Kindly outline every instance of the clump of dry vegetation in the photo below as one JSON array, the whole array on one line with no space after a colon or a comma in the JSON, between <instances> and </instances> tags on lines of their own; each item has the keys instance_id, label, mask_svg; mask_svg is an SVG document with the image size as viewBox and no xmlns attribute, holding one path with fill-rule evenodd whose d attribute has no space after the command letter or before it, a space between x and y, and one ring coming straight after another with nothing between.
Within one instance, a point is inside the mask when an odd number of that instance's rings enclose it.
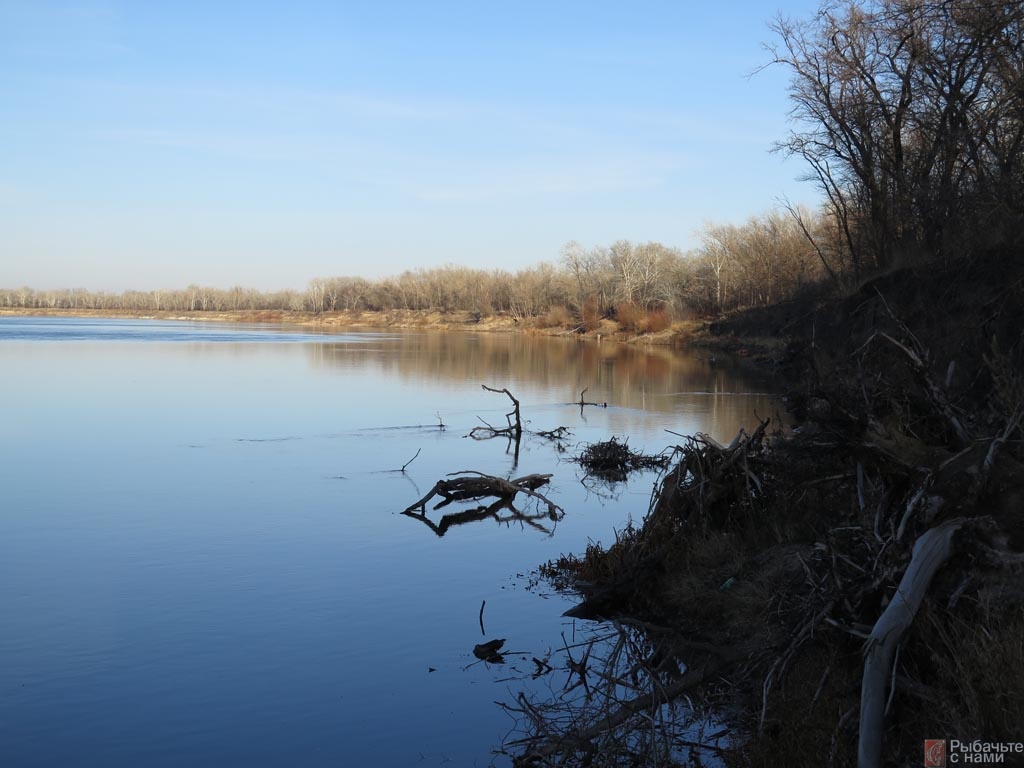
<instances>
[{"instance_id":1,"label":"clump of dry vegetation","mask_svg":"<svg viewBox=\"0 0 1024 768\"><path fill-rule=\"evenodd\" d=\"M588 475L610 482L623 482L631 472L646 469L662 469L669 463L670 455L664 454L648 455L633 451L628 446L628 441L620 441L614 436L608 440L587 445L574 460L586 470Z\"/></svg>"},{"instance_id":2,"label":"clump of dry vegetation","mask_svg":"<svg viewBox=\"0 0 1024 768\"><path fill-rule=\"evenodd\" d=\"M615 306L614 317L623 331L642 335L652 333L657 333L668 329L672 324L672 316L663 308L644 308L632 302L623 302Z\"/></svg>"},{"instance_id":3,"label":"clump of dry vegetation","mask_svg":"<svg viewBox=\"0 0 1024 768\"><path fill-rule=\"evenodd\" d=\"M548 311L539 317L536 322L536 327L541 328L567 328L572 326L575 321L572 312L564 305L559 304L551 307Z\"/></svg>"}]
</instances>

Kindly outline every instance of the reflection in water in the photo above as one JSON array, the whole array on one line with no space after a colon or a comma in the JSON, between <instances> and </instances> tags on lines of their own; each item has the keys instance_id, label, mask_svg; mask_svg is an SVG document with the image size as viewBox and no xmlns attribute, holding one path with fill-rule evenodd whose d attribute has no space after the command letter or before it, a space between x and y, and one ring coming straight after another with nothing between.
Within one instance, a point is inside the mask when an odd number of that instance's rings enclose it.
<instances>
[{"instance_id":1,"label":"reflection in water","mask_svg":"<svg viewBox=\"0 0 1024 768\"><path fill-rule=\"evenodd\" d=\"M343 376L357 375L374 380L374 391L366 394L381 396L384 389L418 389L426 398L439 388L451 390L465 386L478 390L483 385L507 388L524 403L524 421L534 429L554 429L567 424L543 423L537 406L579 404L585 391L587 404L598 408L577 409L582 423L592 423L613 434L633 434L640 419L651 429L663 428L666 416L690 418L698 423L675 425L682 432L702 431L721 439L731 439L739 426L749 423L752 410L765 417L773 407L770 384L756 382L729 362L663 347L591 342L585 339L494 333L352 332L334 335L275 333L270 329L241 329L260 342L266 337L295 344L238 342L234 327L179 330L171 333L162 326L177 328L172 322L136 328L140 342L152 333L154 344L138 344L135 354L141 359L153 356L157 348L160 359L182 355L189 357L188 368L201 377L204 361L221 361L227 356L243 361L279 359L281 365L293 366L297 346L313 368L331 370ZM477 400L463 399L478 425L480 413L495 406L485 396ZM443 397L423 402L418 423L435 412ZM105 349L90 347L88 357L117 353L112 342L104 342ZM69 357L76 352L70 348L61 351Z\"/></svg>"},{"instance_id":2,"label":"reflection in water","mask_svg":"<svg viewBox=\"0 0 1024 768\"><path fill-rule=\"evenodd\" d=\"M540 511L528 514L518 510L508 499L500 499L490 505L477 507L473 509L444 515L437 524L431 521L425 512L403 511L401 514L421 521L439 537L443 537L449 528L490 519L507 526L517 522L535 529L548 535L553 535L553 530L538 521L545 520L556 522L564 517L564 512ZM506 515L498 514L506 510L510 513Z\"/></svg>"},{"instance_id":3,"label":"reflection in water","mask_svg":"<svg viewBox=\"0 0 1024 768\"><path fill-rule=\"evenodd\" d=\"M727 362L663 347L602 343L567 338L520 335L455 333L411 333L389 336L378 344L337 342L306 346L313 365L376 369L384 377L396 376L413 385L435 385L439 382L505 387L525 402L541 392L563 392L561 404L580 403L584 391L587 403L608 408L600 417L613 433L626 434L636 421L636 414L623 415L622 408L653 414L688 414L700 419L699 430L727 440L749 419L752 410L770 411L773 407L767 382L750 382L750 374ZM584 422L597 411L580 412Z\"/></svg>"},{"instance_id":4,"label":"reflection in water","mask_svg":"<svg viewBox=\"0 0 1024 768\"><path fill-rule=\"evenodd\" d=\"M580 402L580 392L586 390L588 402L651 410L672 408L662 397L683 395L708 396L747 393L733 385L738 372L732 367L665 347L644 347L622 344L598 344L583 340L523 335L413 333L389 337L383 345L339 343L311 346L307 349L319 364L349 367L386 350L374 363L385 373L394 373L407 379L465 381L506 386L515 391L515 387L558 388L565 392L565 402Z\"/></svg>"},{"instance_id":5,"label":"reflection in water","mask_svg":"<svg viewBox=\"0 0 1024 768\"><path fill-rule=\"evenodd\" d=\"M547 692L536 695L521 690L512 700L499 703L516 722L501 750L520 766L590 766L608 768L626 765L719 765L729 745L729 731L708 714L710 708L686 695L703 681L712 678L717 668L718 650L703 644L682 644L677 633L651 625L623 620L579 630L571 643L563 637L563 647L544 659L532 658L536 668L530 678L548 677Z\"/></svg>"}]
</instances>

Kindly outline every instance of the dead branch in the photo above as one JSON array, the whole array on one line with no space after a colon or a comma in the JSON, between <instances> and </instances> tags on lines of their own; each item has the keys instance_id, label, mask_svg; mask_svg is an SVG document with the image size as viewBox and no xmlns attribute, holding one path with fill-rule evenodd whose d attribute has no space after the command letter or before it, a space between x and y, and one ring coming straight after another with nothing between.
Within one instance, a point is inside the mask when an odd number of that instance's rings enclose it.
<instances>
[{"instance_id":1,"label":"dead branch","mask_svg":"<svg viewBox=\"0 0 1024 768\"><path fill-rule=\"evenodd\" d=\"M548 474L533 474L510 480L474 471L461 471L447 475L450 479L439 480L424 497L406 508L405 513L410 513L417 509L424 514L427 502L437 495L443 500L435 505L433 509L439 509L455 501L472 500L495 496L502 504L509 503L520 493L538 499L546 504L549 516L555 516L562 512L561 508L542 494L538 493L536 489L548 483L552 475Z\"/></svg>"},{"instance_id":2,"label":"dead branch","mask_svg":"<svg viewBox=\"0 0 1024 768\"><path fill-rule=\"evenodd\" d=\"M852 355L859 356L877 337L886 340L903 353L910 362L911 367L923 385L926 393L933 406L944 419L952 430L961 446L969 443L971 438L949 400L945 389L934 381L929 371L929 352L904 323L898 319L889 307L882 295L878 293L889 315L908 340L908 344L904 344L885 332L875 331Z\"/></svg>"},{"instance_id":3,"label":"dead branch","mask_svg":"<svg viewBox=\"0 0 1024 768\"><path fill-rule=\"evenodd\" d=\"M829 263L823 250L818 241L811 232L805 219L799 209L790 202L787 198L783 198L783 206L788 212L801 231L805 239L812 247L818 256L822 265L836 286L840 287L840 281L835 271Z\"/></svg>"},{"instance_id":4,"label":"dead branch","mask_svg":"<svg viewBox=\"0 0 1024 768\"><path fill-rule=\"evenodd\" d=\"M707 435L699 434L686 437L686 445L676 451L682 457L665 477L651 501L652 520L671 518L684 522L694 512L698 517L714 507L721 497L738 494L737 488L742 487L744 495L749 498L747 457L760 453L770 419L764 419L752 435L742 429L729 446L722 446ZM734 467L740 463L739 471Z\"/></svg>"},{"instance_id":5,"label":"dead branch","mask_svg":"<svg viewBox=\"0 0 1024 768\"><path fill-rule=\"evenodd\" d=\"M832 610L834 604L831 600L809 621L795 634L787 648L782 655L778 657L766 675L762 685L762 708L759 723L759 732L763 730L767 711L769 694L775 681L783 676L786 668L800 647L813 633L816 628L827 616Z\"/></svg>"},{"instance_id":6,"label":"dead branch","mask_svg":"<svg viewBox=\"0 0 1024 768\"><path fill-rule=\"evenodd\" d=\"M405 474L407 468L410 464L414 462L416 458L420 455L421 449L418 449L415 455L398 469L382 470L378 471L381 473L396 473Z\"/></svg>"},{"instance_id":7,"label":"dead branch","mask_svg":"<svg viewBox=\"0 0 1024 768\"><path fill-rule=\"evenodd\" d=\"M543 438L554 441L561 441L572 434L568 427L560 426L552 430L543 430L535 432L536 435Z\"/></svg>"},{"instance_id":8,"label":"dead branch","mask_svg":"<svg viewBox=\"0 0 1024 768\"><path fill-rule=\"evenodd\" d=\"M979 487L985 483L995 463L1000 448L1007 441L1024 417L1024 413L1019 406L1010 417L1002 433L992 440L982 465L978 483Z\"/></svg>"},{"instance_id":9,"label":"dead branch","mask_svg":"<svg viewBox=\"0 0 1024 768\"><path fill-rule=\"evenodd\" d=\"M415 455L407 462L401 467L400 472L405 473L407 467L420 455L421 449L418 449Z\"/></svg>"},{"instance_id":10,"label":"dead branch","mask_svg":"<svg viewBox=\"0 0 1024 768\"><path fill-rule=\"evenodd\" d=\"M580 400L575 404L579 405L582 413L584 407L588 405L591 406L608 408L607 402L603 403L589 402L585 401L584 398L585 392L589 390L589 387L582 389L580 396Z\"/></svg>"},{"instance_id":11,"label":"dead branch","mask_svg":"<svg viewBox=\"0 0 1024 768\"><path fill-rule=\"evenodd\" d=\"M505 436L517 442L521 439L523 430L522 426L519 400L506 388L498 389L481 385L484 390L496 393L505 393L513 403L513 410L506 415L508 426L504 428L496 428L484 422L485 427L476 427L470 432L470 436L476 439L488 439L498 436Z\"/></svg>"},{"instance_id":12,"label":"dead branch","mask_svg":"<svg viewBox=\"0 0 1024 768\"><path fill-rule=\"evenodd\" d=\"M912 622L923 600L934 575L951 555L953 535L967 523L963 517L947 521L929 530L915 542L911 561L901 580L894 597L876 623L867 643L862 684L858 754L858 768L877 768L881 763L887 686L892 667L893 655L903 635Z\"/></svg>"}]
</instances>

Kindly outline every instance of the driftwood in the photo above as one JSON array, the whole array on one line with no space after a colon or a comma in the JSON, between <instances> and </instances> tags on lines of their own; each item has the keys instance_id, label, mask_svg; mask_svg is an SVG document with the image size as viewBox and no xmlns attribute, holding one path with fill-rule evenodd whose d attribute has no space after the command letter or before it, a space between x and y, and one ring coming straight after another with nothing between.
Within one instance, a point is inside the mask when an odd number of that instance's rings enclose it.
<instances>
[{"instance_id":1,"label":"driftwood","mask_svg":"<svg viewBox=\"0 0 1024 768\"><path fill-rule=\"evenodd\" d=\"M733 495L738 487L742 487L745 496L762 491L762 481L750 467L750 459L761 452L770 418L760 422L758 427L751 435L742 429L728 446L723 446L709 436L701 434L686 437L686 445L677 451L682 454L678 464L669 470L658 491L652 496L651 510L656 520L675 517L684 521L693 513L703 516L705 511L712 510L723 497Z\"/></svg>"},{"instance_id":2,"label":"driftwood","mask_svg":"<svg viewBox=\"0 0 1024 768\"><path fill-rule=\"evenodd\" d=\"M555 515L562 512L561 508L535 489L548 483L552 475L548 474L533 474L510 480L469 470L448 474L449 479L439 480L427 494L419 500L406 508L405 513L410 513L417 509L424 513L427 502L437 495L443 500L435 505L433 509L439 509L455 501L473 500L489 497L498 497L497 509L512 501L519 492L546 503L549 515Z\"/></svg>"},{"instance_id":3,"label":"driftwood","mask_svg":"<svg viewBox=\"0 0 1024 768\"><path fill-rule=\"evenodd\" d=\"M487 439L498 436L505 436L513 440L518 444L523 432L522 426L519 400L506 388L498 389L489 387L485 385L481 385L484 390L497 393L505 393L513 403L513 410L506 415L508 426L504 428L496 428L484 421L484 427L476 427L470 432L470 436L476 439Z\"/></svg>"},{"instance_id":4,"label":"driftwood","mask_svg":"<svg viewBox=\"0 0 1024 768\"><path fill-rule=\"evenodd\" d=\"M572 434L568 427L560 426L550 430L541 430L534 433L538 436L555 442L560 442Z\"/></svg>"},{"instance_id":5,"label":"driftwood","mask_svg":"<svg viewBox=\"0 0 1024 768\"><path fill-rule=\"evenodd\" d=\"M867 644L862 683L858 753L858 768L876 768L881 765L887 687L895 652L903 635L911 624L922 602L934 575L951 555L953 535L966 523L962 517L947 521L929 530L915 542L911 561L900 582L895 595L872 629Z\"/></svg>"}]
</instances>

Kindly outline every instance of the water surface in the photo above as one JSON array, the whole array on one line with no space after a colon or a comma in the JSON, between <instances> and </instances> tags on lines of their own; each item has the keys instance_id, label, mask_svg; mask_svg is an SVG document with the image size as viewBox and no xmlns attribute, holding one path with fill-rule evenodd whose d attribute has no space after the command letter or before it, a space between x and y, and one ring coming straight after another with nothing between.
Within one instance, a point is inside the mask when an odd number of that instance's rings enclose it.
<instances>
[{"instance_id":1,"label":"water surface","mask_svg":"<svg viewBox=\"0 0 1024 768\"><path fill-rule=\"evenodd\" d=\"M766 388L699 357L606 343L487 334L371 333L324 334L280 327L139 321L0 318L0 399L4 432L0 447L0 616L0 766L490 765L492 749L512 724L493 702L516 691L518 673L572 631L565 599L528 586L537 563L610 537L630 517L643 517L654 476L644 474L614 488L586 487L576 465L564 460L586 442L628 436L631 447L655 452L678 441L668 430L730 439L738 428L776 410ZM443 535L399 513L447 474L461 469L506 476L552 472L547 494L566 510L564 519L545 528L487 520L445 529ZM501 427L510 402L480 385L507 387L520 399L529 431L566 426L574 433L562 448L528 433L517 457L504 440L476 441L465 436L483 420ZM507 648L527 654L501 666L478 662L470 651L481 639L478 610L485 599L486 638L506 637ZM608 407L574 407L584 387L587 399ZM434 522L471 504L429 513ZM395 471L420 451L405 473Z\"/></svg>"}]
</instances>

